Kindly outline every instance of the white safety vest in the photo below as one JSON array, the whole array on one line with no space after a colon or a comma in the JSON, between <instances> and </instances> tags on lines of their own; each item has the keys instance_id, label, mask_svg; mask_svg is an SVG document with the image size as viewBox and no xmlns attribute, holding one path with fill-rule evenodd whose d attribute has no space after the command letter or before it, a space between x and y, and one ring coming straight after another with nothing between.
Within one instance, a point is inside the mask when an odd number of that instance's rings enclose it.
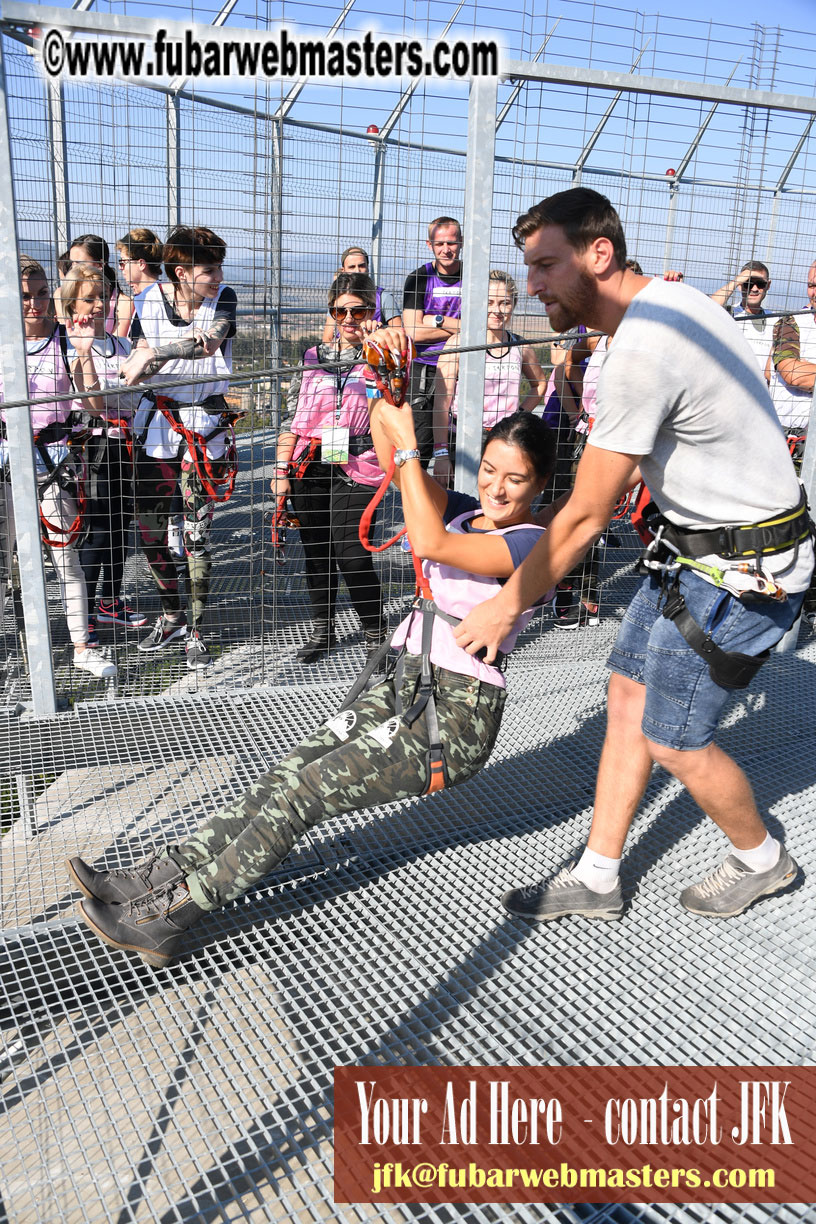
<instances>
[{"instance_id":1,"label":"white safety vest","mask_svg":"<svg viewBox=\"0 0 816 1224\"><path fill-rule=\"evenodd\" d=\"M229 384L225 377L232 371L232 341L228 340L211 356L193 360L178 358L167 362L155 377L147 381L160 383L188 375L199 377L212 376L213 381L189 386L178 385L165 393L182 406L179 413L184 426L205 437L219 424L221 412L210 413L197 406L208 397L226 393ZM220 286L216 299L204 299L188 324L182 327L176 326L168 319L161 285L157 282L146 291L141 303L140 320L144 339L153 349L186 338L195 330L208 330L214 322L217 304L225 285ZM149 424L143 443L145 453L154 458L173 458L178 455L180 439L169 423L150 401L142 399L136 416L135 431L140 437L148 420ZM221 431L207 441L206 448L210 459L220 459L226 450L226 433Z\"/></svg>"}]
</instances>

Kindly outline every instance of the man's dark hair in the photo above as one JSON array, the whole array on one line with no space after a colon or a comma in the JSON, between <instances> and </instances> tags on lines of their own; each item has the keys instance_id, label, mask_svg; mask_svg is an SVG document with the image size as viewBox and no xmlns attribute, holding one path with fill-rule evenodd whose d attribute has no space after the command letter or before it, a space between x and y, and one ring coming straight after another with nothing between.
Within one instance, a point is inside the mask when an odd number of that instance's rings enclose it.
<instances>
[{"instance_id":1,"label":"man's dark hair","mask_svg":"<svg viewBox=\"0 0 816 1224\"><path fill-rule=\"evenodd\" d=\"M546 225L554 225L562 228L569 245L581 254L598 237L605 237L612 243L615 260L622 270L626 263L626 245L620 218L608 199L600 193L587 188L579 187L557 193L541 201L519 217L512 231L515 244L523 250L525 239Z\"/></svg>"},{"instance_id":2,"label":"man's dark hair","mask_svg":"<svg viewBox=\"0 0 816 1224\"><path fill-rule=\"evenodd\" d=\"M763 272L766 278L770 279L770 273L767 265L760 261L752 260L745 263L740 270L740 272L751 271Z\"/></svg>"},{"instance_id":3,"label":"man's dark hair","mask_svg":"<svg viewBox=\"0 0 816 1224\"><path fill-rule=\"evenodd\" d=\"M196 227L176 226L169 232L163 248L163 259L167 276L174 285L179 284L175 269L180 266L188 270L197 264L204 265L221 265L224 261L227 247L224 241L209 228L201 226Z\"/></svg>"}]
</instances>

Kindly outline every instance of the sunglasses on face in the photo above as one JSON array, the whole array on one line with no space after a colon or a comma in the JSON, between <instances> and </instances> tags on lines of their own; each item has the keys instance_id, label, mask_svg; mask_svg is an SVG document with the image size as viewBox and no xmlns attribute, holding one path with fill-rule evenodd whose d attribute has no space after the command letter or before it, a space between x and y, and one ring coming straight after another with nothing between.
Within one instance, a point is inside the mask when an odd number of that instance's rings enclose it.
<instances>
[{"instance_id":1,"label":"sunglasses on face","mask_svg":"<svg viewBox=\"0 0 816 1224\"><path fill-rule=\"evenodd\" d=\"M344 307L333 306L329 308L329 316L336 321L344 321L347 316L351 317L353 321L360 322L366 319L370 312L370 309L366 307Z\"/></svg>"},{"instance_id":2,"label":"sunglasses on face","mask_svg":"<svg viewBox=\"0 0 816 1224\"><path fill-rule=\"evenodd\" d=\"M754 288L765 289L768 283L766 279L752 277L748 283L748 289Z\"/></svg>"}]
</instances>

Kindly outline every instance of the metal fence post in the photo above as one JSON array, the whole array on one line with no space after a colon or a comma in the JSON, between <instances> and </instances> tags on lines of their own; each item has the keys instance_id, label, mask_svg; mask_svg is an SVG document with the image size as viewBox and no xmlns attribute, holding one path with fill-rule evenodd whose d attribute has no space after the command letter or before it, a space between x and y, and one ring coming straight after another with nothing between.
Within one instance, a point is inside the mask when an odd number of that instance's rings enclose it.
<instances>
[{"instance_id":1,"label":"metal fence post","mask_svg":"<svg viewBox=\"0 0 816 1224\"><path fill-rule=\"evenodd\" d=\"M498 78L476 78L471 82L469 98L464 225L464 239L460 343L463 348L485 344L488 288L492 229L495 139ZM485 351L463 352L460 359L455 484L457 490L475 494L481 442L484 398Z\"/></svg>"},{"instance_id":2,"label":"metal fence post","mask_svg":"<svg viewBox=\"0 0 816 1224\"><path fill-rule=\"evenodd\" d=\"M167 159L167 206L168 230L180 224L180 168L179 145L180 105L178 94L168 95L166 101L166 137Z\"/></svg>"},{"instance_id":3,"label":"metal fence post","mask_svg":"<svg viewBox=\"0 0 816 1224\"><path fill-rule=\"evenodd\" d=\"M29 411L23 407L8 411L6 426L18 555L23 600L27 650L34 714L41 716L56 713L56 695L42 551L33 443ZM7 103L4 51L0 36L0 304L0 357L6 402L24 399L29 395L25 359L26 348L20 294L19 262L16 238L16 209L12 176L11 135Z\"/></svg>"},{"instance_id":4,"label":"metal fence post","mask_svg":"<svg viewBox=\"0 0 816 1224\"><path fill-rule=\"evenodd\" d=\"M282 286L283 228L284 124L282 119L273 119L272 124L272 176L270 196L270 302L270 347L272 366L277 372L282 364ZM277 434L280 424L282 391L280 374L276 372L272 376L270 385L271 421Z\"/></svg>"},{"instance_id":5,"label":"metal fence post","mask_svg":"<svg viewBox=\"0 0 816 1224\"><path fill-rule=\"evenodd\" d=\"M386 151L386 145L384 140L376 143L375 147L373 200L372 205L372 230L370 275L379 283L383 276L381 264L383 224L383 199Z\"/></svg>"},{"instance_id":6,"label":"metal fence post","mask_svg":"<svg viewBox=\"0 0 816 1224\"><path fill-rule=\"evenodd\" d=\"M68 248L69 234L69 202L64 100L62 84L48 81L46 87L46 99L48 119L48 134L51 156L51 181L54 219L55 252L60 253Z\"/></svg>"}]
</instances>

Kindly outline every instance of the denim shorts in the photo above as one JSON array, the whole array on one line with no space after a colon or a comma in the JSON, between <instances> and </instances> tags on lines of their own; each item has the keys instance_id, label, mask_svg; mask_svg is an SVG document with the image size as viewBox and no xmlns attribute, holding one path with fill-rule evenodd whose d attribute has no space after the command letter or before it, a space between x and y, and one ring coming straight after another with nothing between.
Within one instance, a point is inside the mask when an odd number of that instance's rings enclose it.
<instances>
[{"instance_id":1,"label":"denim shorts","mask_svg":"<svg viewBox=\"0 0 816 1224\"><path fill-rule=\"evenodd\" d=\"M663 617L660 583L655 576L647 576L629 605L606 667L647 687L642 729L647 739L676 750L699 750L712 742L723 709L734 692L714 683L706 661L689 646L674 623ZM689 571L682 570L679 588L695 621L724 650L755 656L776 644L795 621L804 599L804 592L791 596L783 603L761 601L744 603Z\"/></svg>"}]
</instances>

